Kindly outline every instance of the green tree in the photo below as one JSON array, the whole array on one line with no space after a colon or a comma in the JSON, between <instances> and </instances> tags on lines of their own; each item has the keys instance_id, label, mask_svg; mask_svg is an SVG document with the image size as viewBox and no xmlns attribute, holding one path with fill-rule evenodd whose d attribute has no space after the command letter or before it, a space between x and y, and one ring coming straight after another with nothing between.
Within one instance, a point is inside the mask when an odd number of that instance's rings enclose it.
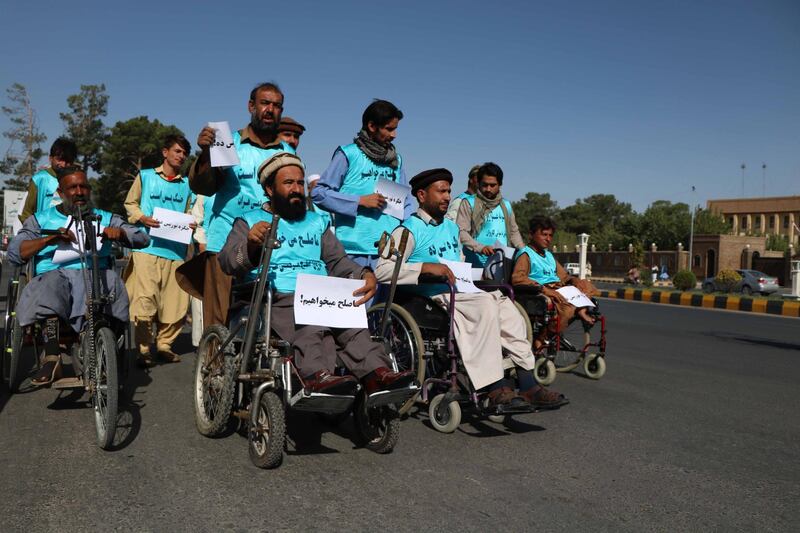
<instances>
[{"instance_id":1,"label":"green tree","mask_svg":"<svg viewBox=\"0 0 800 533\"><path fill-rule=\"evenodd\" d=\"M691 217L688 204L682 203L675 203L665 200L658 200L651 204L642 215L640 235L647 249L650 243L655 242L659 249L670 250L676 249L678 242L687 243L689 238Z\"/></svg>"},{"instance_id":2,"label":"green tree","mask_svg":"<svg viewBox=\"0 0 800 533\"><path fill-rule=\"evenodd\" d=\"M586 233L590 235L590 241L602 249L606 248L609 244L616 248L627 245L631 236L624 233L637 225L637 216L629 203L619 202L614 195L606 194L595 194L583 199L576 200L575 204L562 209L558 215L559 230L566 233Z\"/></svg>"},{"instance_id":3,"label":"green tree","mask_svg":"<svg viewBox=\"0 0 800 533\"><path fill-rule=\"evenodd\" d=\"M720 215L703 208L698 208L695 213L694 230L694 235L712 235L727 234L731 232L731 226Z\"/></svg>"},{"instance_id":4,"label":"green tree","mask_svg":"<svg viewBox=\"0 0 800 533\"><path fill-rule=\"evenodd\" d=\"M100 171L101 152L105 138L107 134L107 129L101 118L106 116L109 97L105 92L105 84L98 85L81 85L80 93L71 95L66 99L70 112L60 114L60 118L64 122L67 135L74 140L78 148L82 167L87 171L91 168L96 171Z\"/></svg>"},{"instance_id":5,"label":"green tree","mask_svg":"<svg viewBox=\"0 0 800 533\"><path fill-rule=\"evenodd\" d=\"M96 183L95 190L96 202L99 207L117 213L124 213L123 202L134 179L141 169L159 166L163 160L161 153L162 144L165 137L170 134L184 135L176 126L162 124L157 119L149 120L147 116L140 116L124 121L117 122L111 129L103 145L101 161L102 172Z\"/></svg>"},{"instance_id":6,"label":"green tree","mask_svg":"<svg viewBox=\"0 0 800 533\"><path fill-rule=\"evenodd\" d=\"M12 190L26 190L30 179L36 170L38 162L45 155L40 145L46 141L46 135L39 130L37 114L33 108L25 86L15 82L7 91L7 96L11 103L11 106L3 106L2 110L12 124L11 128L3 133L4 137L10 140L10 144L5 155L0 161L0 174L8 176L5 180L5 187ZM18 142L19 148L15 147Z\"/></svg>"},{"instance_id":7,"label":"green tree","mask_svg":"<svg viewBox=\"0 0 800 533\"><path fill-rule=\"evenodd\" d=\"M527 242L528 238L528 226L530 219L537 215L542 215L554 217L558 214L559 210L556 201L551 198L549 193L527 192L525 197L512 203L513 212L519 228L524 240Z\"/></svg>"}]
</instances>

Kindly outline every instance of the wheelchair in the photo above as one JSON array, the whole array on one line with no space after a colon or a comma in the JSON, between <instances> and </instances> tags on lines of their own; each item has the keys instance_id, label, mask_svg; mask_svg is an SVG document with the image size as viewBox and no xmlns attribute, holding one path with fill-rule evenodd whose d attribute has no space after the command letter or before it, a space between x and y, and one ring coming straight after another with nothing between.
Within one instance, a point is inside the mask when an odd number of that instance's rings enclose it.
<instances>
[{"instance_id":1,"label":"wheelchair","mask_svg":"<svg viewBox=\"0 0 800 533\"><path fill-rule=\"evenodd\" d=\"M110 301L109 295L101 293L100 273L95 237L99 229L99 217L89 216L85 218L76 213L77 224L84 228L78 235L85 235L89 246L80 247L81 268L84 278L87 309L85 325L80 333L74 332L70 326L59 319L57 327L52 321L43 327L42 321L23 327L19 325L16 314L20 296L28 281L34 277L34 260L16 272L9 282L5 318L5 330L2 368L4 381L11 393L18 393L39 368L39 356L44 345L44 329L56 326L58 330L58 345L66 346L72 375L55 381L48 386L57 390L85 390L89 395L89 402L93 411L97 445L103 449L111 449L116 431L119 395L122 385L129 372L133 340L127 325L105 314L103 309ZM54 235L57 231L41 230L42 235Z\"/></svg>"},{"instance_id":2,"label":"wheelchair","mask_svg":"<svg viewBox=\"0 0 800 533\"><path fill-rule=\"evenodd\" d=\"M430 298L404 289L396 283L407 237L404 232L398 249L394 245L393 238L385 233L379 244L380 254L387 258L393 255L397 258L387 301L374 304L367 312L370 330L379 333L387 341L387 352L391 353L400 370L413 370L421 384L420 398L412 397L399 411L406 416L417 401L427 404L430 423L439 432L452 433L459 427L462 417L462 406L473 408L480 416L485 416L495 422L502 422L506 416L535 412L534 407L523 410L506 411L502 406L491 410L482 396L472 385L458 351L454 336L453 318L456 298L455 286L448 283L446 279L423 275L419 279L420 284L431 283L446 284L450 292L449 306L446 310ZM475 283L484 290L502 290L514 300L514 289L505 284L489 280ZM528 342L532 340L532 329L525 310L515 300L515 305L526 323ZM514 364L507 358L503 358L507 377L512 377Z\"/></svg>"},{"instance_id":3,"label":"wheelchair","mask_svg":"<svg viewBox=\"0 0 800 533\"><path fill-rule=\"evenodd\" d=\"M206 327L197 352L194 385L195 422L199 433L208 437L219 437L238 419L247 430L249 456L255 466L267 469L278 467L282 462L286 436L286 410L313 412L334 419L343 419L352 413L359 440L369 450L383 454L392 452L399 438L400 418L396 407L418 392L416 384L404 389L377 392L369 396L360 385L353 395L307 392L302 378L294 365L294 351L291 344L276 337L270 327L273 293L268 287L268 272L272 250L280 245L275 236L280 218L275 214L270 232L262 248L260 274L255 282L234 286L232 298L242 300L243 294L251 294L247 316L233 323L231 329L220 324ZM337 368L336 373L343 374L347 369Z\"/></svg>"}]
</instances>

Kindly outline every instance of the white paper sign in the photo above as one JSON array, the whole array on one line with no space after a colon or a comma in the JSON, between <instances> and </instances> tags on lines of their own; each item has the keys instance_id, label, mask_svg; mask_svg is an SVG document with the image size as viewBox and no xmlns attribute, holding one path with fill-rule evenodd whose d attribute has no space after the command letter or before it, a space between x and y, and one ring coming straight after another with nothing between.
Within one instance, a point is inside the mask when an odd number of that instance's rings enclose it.
<instances>
[{"instance_id":1,"label":"white paper sign","mask_svg":"<svg viewBox=\"0 0 800 533\"><path fill-rule=\"evenodd\" d=\"M515 248L502 245L499 240L496 240L492 247L495 249L502 249L507 259L513 259L516 253L516 249Z\"/></svg>"},{"instance_id":2,"label":"white paper sign","mask_svg":"<svg viewBox=\"0 0 800 533\"><path fill-rule=\"evenodd\" d=\"M385 179L381 178L376 181L375 192L381 194L385 197L387 202L383 212L399 220L403 220L404 216L404 210L405 200L412 189L408 186Z\"/></svg>"},{"instance_id":3,"label":"white paper sign","mask_svg":"<svg viewBox=\"0 0 800 533\"><path fill-rule=\"evenodd\" d=\"M570 303L570 304L577 308L586 307L594 307L593 302L583 293L578 288L571 286L566 286L556 290Z\"/></svg>"},{"instance_id":4,"label":"white paper sign","mask_svg":"<svg viewBox=\"0 0 800 533\"><path fill-rule=\"evenodd\" d=\"M86 241L84 228L73 222L73 218L69 216L64 226L69 228L76 237L77 243L71 243L60 242L54 252L52 260L53 264L60 264L72 261L78 259L84 247ZM96 249L99 251L102 247L102 231L106 228L101 225L97 233L96 242ZM97 231L96 221L94 226Z\"/></svg>"},{"instance_id":5,"label":"white paper sign","mask_svg":"<svg viewBox=\"0 0 800 533\"><path fill-rule=\"evenodd\" d=\"M195 222L192 215L162 208L156 206L153 211L152 217L160 222L160 227L150 228L149 232L150 236L186 244L190 243L193 231L189 225Z\"/></svg>"},{"instance_id":6,"label":"white paper sign","mask_svg":"<svg viewBox=\"0 0 800 533\"><path fill-rule=\"evenodd\" d=\"M453 273L456 279L456 291L462 293L473 293L484 292L473 284L472 265L469 263L452 261L446 260L442 258L438 258L440 263L448 266Z\"/></svg>"},{"instance_id":7,"label":"white paper sign","mask_svg":"<svg viewBox=\"0 0 800 533\"><path fill-rule=\"evenodd\" d=\"M294 315L296 324L314 325L335 328L367 328L366 308L364 304L357 307L353 304L363 296L353 296L352 293L364 285L364 281L307 274L298 274L294 296Z\"/></svg>"},{"instance_id":8,"label":"white paper sign","mask_svg":"<svg viewBox=\"0 0 800 533\"><path fill-rule=\"evenodd\" d=\"M481 281L483 277L484 269L482 268L472 268L472 277L473 281Z\"/></svg>"},{"instance_id":9,"label":"white paper sign","mask_svg":"<svg viewBox=\"0 0 800 533\"><path fill-rule=\"evenodd\" d=\"M209 122L208 127L215 130L215 141L210 148L210 158L212 167L229 167L239 165L240 161L234 145L233 138L228 121L221 122Z\"/></svg>"}]
</instances>

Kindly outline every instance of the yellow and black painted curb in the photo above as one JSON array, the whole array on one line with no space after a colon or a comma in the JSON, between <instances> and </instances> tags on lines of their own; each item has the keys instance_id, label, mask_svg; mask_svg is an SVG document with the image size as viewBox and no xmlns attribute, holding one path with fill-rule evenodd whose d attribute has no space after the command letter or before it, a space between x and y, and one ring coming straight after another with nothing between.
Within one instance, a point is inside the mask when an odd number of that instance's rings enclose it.
<instances>
[{"instance_id":1,"label":"yellow and black painted curb","mask_svg":"<svg viewBox=\"0 0 800 533\"><path fill-rule=\"evenodd\" d=\"M677 291L658 291L643 289L622 288L614 290L600 290L600 297L666 304L715 309L721 309L770 314L791 317L800 317L800 302L768 299L755 299L737 296L717 295L710 295Z\"/></svg>"}]
</instances>

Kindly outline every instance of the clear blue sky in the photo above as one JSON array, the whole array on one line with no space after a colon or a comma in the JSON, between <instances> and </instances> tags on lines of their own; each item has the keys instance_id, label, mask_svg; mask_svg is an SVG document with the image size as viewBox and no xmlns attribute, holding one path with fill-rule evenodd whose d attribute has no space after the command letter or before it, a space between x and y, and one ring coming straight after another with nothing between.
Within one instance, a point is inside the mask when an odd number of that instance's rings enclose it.
<instances>
[{"instance_id":1,"label":"clear blue sky","mask_svg":"<svg viewBox=\"0 0 800 533\"><path fill-rule=\"evenodd\" d=\"M227 120L237 129L247 123L246 101L250 88L259 81L276 80L286 94L285 112L308 127L299 147L310 172L322 172L336 146L350 142L360 125L360 114L373 97L390 99L405 112L396 145L405 158L408 174L444 165L458 177L454 189L463 190L466 172L473 163L494 160L506 171L505 196L515 200L528 191L550 192L562 208L591 193L612 193L641 211L654 200L690 201L690 185L697 185L696 200L741 196L741 162L746 163L746 195L762 195L761 163L767 162L767 195L800 194L800 1L454 2L150 2L14 2L2 0L0 14L5 23L0 36L0 88L17 81L27 87L49 143L64 130L57 113L66 110L66 98L84 84L105 83L110 97L108 124L143 114L179 126L193 142L206 121ZM9 127L3 116L0 129Z\"/></svg>"}]
</instances>

